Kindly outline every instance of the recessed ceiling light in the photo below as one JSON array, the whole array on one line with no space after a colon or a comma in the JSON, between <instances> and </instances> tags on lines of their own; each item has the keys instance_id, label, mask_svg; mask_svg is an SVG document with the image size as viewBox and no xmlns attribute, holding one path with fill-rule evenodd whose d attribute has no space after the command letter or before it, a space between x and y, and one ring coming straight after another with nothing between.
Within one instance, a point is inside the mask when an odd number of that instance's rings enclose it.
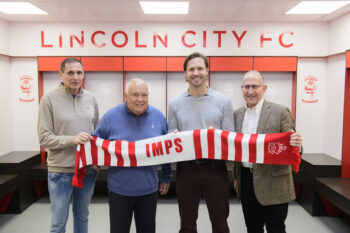
<instances>
[{"instance_id":1,"label":"recessed ceiling light","mask_svg":"<svg viewBox=\"0 0 350 233\"><path fill-rule=\"evenodd\" d=\"M144 14L188 14L189 2L166 2L146 1L139 1L140 4L143 10Z\"/></svg>"},{"instance_id":2,"label":"recessed ceiling light","mask_svg":"<svg viewBox=\"0 0 350 233\"><path fill-rule=\"evenodd\" d=\"M49 14L28 2L0 2L0 11L4 13L5 14Z\"/></svg>"},{"instance_id":3,"label":"recessed ceiling light","mask_svg":"<svg viewBox=\"0 0 350 233\"><path fill-rule=\"evenodd\" d=\"M350 2L350 1L302 1L297 5L286 13L287 14L328 14L344 6Z\"/></svg>"}]
</instances>

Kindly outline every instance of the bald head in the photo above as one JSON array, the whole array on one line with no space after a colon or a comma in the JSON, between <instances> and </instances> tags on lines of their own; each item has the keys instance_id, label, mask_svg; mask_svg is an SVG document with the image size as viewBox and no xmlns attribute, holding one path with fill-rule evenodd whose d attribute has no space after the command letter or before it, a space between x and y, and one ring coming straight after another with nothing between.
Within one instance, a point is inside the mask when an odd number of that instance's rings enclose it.
<instances>
[{"instance_id":1,"label":"bald head","mask_svg":"<svg viewBox=\"0 0 350 233\"><path fill-rule=\"evenodd\" d=\"M139 78L134 78L127 83L126 88L125 96L127 107L131 112L137 116L139 116L143 114L147 109L148 105L148 97L149 93L147 84L141 79Z\"/></svg>"},{"instance_id":2,"label":"bald head","mask_svg":"<svg viewBox=\"0 0 350 233\"><path fill-rule=\"evenodd\" d=\"M258 71L253 70L249 71L244 75L243 79L243 83L244 83L244 79L249 78L255 78L258 82L263 84L264 83L264 79L259 71Z\"/></svg>"},{"instance_id":3,"label":"bald head","mask_svg":"<svg viewBox=\"0 0 350 233\"><path fill-rule=\"evenodd\" d=\"M148 84L143 80L139 78L134 78L132 79L128 82L127 81L125 92L128 93L130 88L131 87L137 85L146 85L148 91Z\"/></svg>"},{"instance_id":4,"label":"bald head","mask_svg":"<svg viewBox=\"0 0 350 233\"><path fill-rule=\"evenodd\" d=\"M260 72L256 71L253 70L248 72L244 75L241 88L243 97L245 100L248 107L251 108L255 107L263 97L267 87L264 83L264 80Z\"/></svg>"}]
</instances>

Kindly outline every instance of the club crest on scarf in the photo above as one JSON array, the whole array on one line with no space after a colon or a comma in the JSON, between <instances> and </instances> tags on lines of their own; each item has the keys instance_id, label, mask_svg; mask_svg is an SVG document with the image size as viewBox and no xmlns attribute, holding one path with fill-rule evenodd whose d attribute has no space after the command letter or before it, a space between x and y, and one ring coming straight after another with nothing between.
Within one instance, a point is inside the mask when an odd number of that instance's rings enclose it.
<instances>
[{"instance_id":1,"label":"club crest on scarf","mask_svg":"<svg viewBox=\"0 0 350 233\"><path fill-rule=\"evenodd\" d=\"M279 142L270 142L268 145L268 153L273 154L271 155L276 154L276 155L280 154L283 151L287 149L288 148L281 143Z\"/></svg>"}]
</instances>

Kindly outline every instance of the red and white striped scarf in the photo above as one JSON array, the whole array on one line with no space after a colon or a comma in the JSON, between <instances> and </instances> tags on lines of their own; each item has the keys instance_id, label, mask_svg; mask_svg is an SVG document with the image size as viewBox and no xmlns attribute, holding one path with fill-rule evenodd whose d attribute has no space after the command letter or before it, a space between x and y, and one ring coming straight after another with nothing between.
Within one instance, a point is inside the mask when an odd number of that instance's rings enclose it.
<instances>
[{"instance_id":1,"label":"red and white striped scarf","mask_svg":"<svg viewBox=\"0 0 350 233\"><path fill-rule=\"evenodd\" d=\"M72 183L75 187L83 187L83 179L85 175L85 167L88 165L130 167L145 166L199 159L210 159L225 160L265 164L292 165L293 171L298 172L301 157L297 147L293 147L289 145L290 135L292 132L269 134L248 134L238 133L213 129L203 129L169 134L161 136L138 141L131 142L118 140L114 141L110 141L95 137L91 141L77 147L76 155L75 172Z\"/></svg>"}]
</instances>

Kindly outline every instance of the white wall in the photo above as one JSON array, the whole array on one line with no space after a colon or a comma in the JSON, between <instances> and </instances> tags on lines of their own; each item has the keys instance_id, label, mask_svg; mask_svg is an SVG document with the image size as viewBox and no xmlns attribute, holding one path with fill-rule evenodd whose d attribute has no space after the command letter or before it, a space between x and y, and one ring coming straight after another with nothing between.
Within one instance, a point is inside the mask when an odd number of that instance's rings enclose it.
<instances>
[{"instance_id":1,"label":"white wall","mask_svg":"<svg viewBox=\"0 0 350 233\"><path fill-rule=\"evenodd\" d=\"M12 112L11 101L10 101L12 97L11 92L11 88L8 88L11 86L10 65L10 57L0 55L0 91L1 95L0 102L0 110L1 114L0 126L1 131L0 138L0 155L2 155L12 151L13 144L12 141Z\"/></svg>"},{"instance_id":2,"label":"white wall","mask_svg":"<svg viewBox=\"0 0 350 233\"><path fill-rule=\"evenodd\" d=\"M9 36L8 38L9 32L9 26L7 22L0 19L0 50L0 54L7 55L9 55Z\"/></svg>"},{"instance_id":3,"label":"white wall","mask_svg":"<svg viewBox=\"0 0 350 233\"><path fill-rule=\"evenodd\" d=\"M332 54L341 53L345 51L350 49L350 39L349 41L350 35L350 13L348 14L343 16L337 19L330 22L329 24L328 35L329 39L328 46L328 54Z\"/></svg>"},{"instance_id":4,"label":"white wall","mask_svg":"<svg viewBox=\"0 0 350 233\"><path fill-rule=\"evenodd\" d=\"M185 80L185 77L184 72L168 72L167 77L167 91L166 89L167 95L167 106L172 99L184 92L188 90L188 84Z\"/></svg>"},{"instance_id":5,"label":"white wall","mask_svg":"<svg viewBox=\"0 0 350 233\"><path fill-rule=\"evenodd\" d=\"M43 94L45 94L55 89L61 81L58 72L43 72Z\"/></svg>"},{"instance_id":6,"label":"white wall","mask_svg":"<svg viewBox=\"0 0 350 233\"><path fill-rule=\"evenodd\" d=\"M164 72L127 72L126 75L126 83L128 83L131 79L136 78L140 78L144 80L148 85L149 91L149 104L157 108L162 112L165 117L166 115L166 108L167 110L166 101L166 73Z\"/></svg>"},{"instance_id":7,"label":"white wall","mask_svg":"<svg viewBox=\"0 0 350 233\"><path fill-rule=\"evenodd\" d=\"M183 56L195 51L201 52L207 55L230 56L296 56L327 56L328 24L323 22L284 23L264 22L232 22L166 23L129 23L124 23L36 23L11 23L9 31L10 56L36 56L40 55L51 56L73 56L77 55L86 56L113 56L117 54L124 56ZM123 47L115 47L112 42L114 31L123 30L128 36L127 44ZM153 32L157 32L161 36L168 35L168 44L166 48L159 41L154 49L153 44ZM84 47L74 41L72 49L70 45L70 33L80 36L82 30L84 34ZM96 36L96 43L100 45L105 43L104 47L95 46L92 42L92 35L97 31L104 31L105 35ZM194 47L186 47L182 41L182 35L189 30L193 31L196 35L188 34L185 39L187 44L194 45ZM245 31L247 31L241 41L240 48L232 31L236 31L239 36ZM279 37L283 33L283 43L293 45L287 48L282 46L279 42ZM221 39L221 47L219 47L218 34L213 31L225 31ZM125 41L124 36L119 35L115 39L119 45ZM271 42L266 40L261 48L261 34L266 38L271 38ZM136 40L135 31L138 31L138 43L147 47L136 47ZM43 30L43 45L48 47L42 47L41 34ZM206 31L206 40L203 39L203 31ZM62 46L60 42L60 33L62 37ZM293 32L293 35L289 34L283 32Z\"/></svg>"},{"instance_id":8,"label":"white wall","mask_svg":"<svg viewBox=\"0 0 350 233\"><path fill-rule=\"evenodd\" d=\"M324 124L325 128L324 135L324 153L328 154L336 158L341 160L342 146L343 115L344 105L345 72L345 55L338 55L327 58L327 63L326 101L325 113L325 117Z\"/></svg>"},{"instance_id":9,"label":"white wall","mask_svg":"<svg viewBox=\"0 0 350 233\"><path fill-rule=\"evenodd\" d=\"M244 72L211 72L210 75L210 87L224 94L230 98L233 106L234 110L240 107L244 104L244 100L242 96L241 89L240 87L242 82L242 78L244 74Z\"/></svg>"},{"instance_id":10,"label":"white wall","mask_svg":"<svg viewBox=\"0 0 350 233\"><path fill-rule=\"evenodd\" d=\"M303 135L303 147L305 153L323 153L325 140L324 136L325 126L325 113L326 95L327 73L327 62L326 58L298 58L297 85L296 127L296 130ZM312 76L318 79L315 83L316 88L315 93L312 97L306 93L305 88L307 83L305 79L311 76Z\"/></svg>"},{"instance_id":11,"label":"white wall","mask_svg":"<svg viewBox=\"0 0 350 233\"><path fill-rule=\"evenodd\" d=\"M265 93L264 97L267 100L284 105L291 109L292 101L292 88L293 74L290 72L263 72L261 73L264 78L264 82L268 87ZM246 72L212 72L210 75L210 83L212 88L226 95L230 98L233 105L234 109L237 109L245 104L244 98L243 100L241 89L242 79L245 73Z\"/></svg>"},{"instance_id":12,"label":"white wall","mask_svg":"<svg viewBox=\"0 0 350 233\"><path fill-rule=\"evenodd\" d=\"M12 110L13 150L16 151L39 151L39 145L37 137L37 126L38 104L38 83L37 58L11 58L11 72ZM25 75L32 78L32 89L29 95L24 93L20 87L21 85L21 78ZM30 100L34 98L34 101L28 102L24 102L19 99Z\"/></svg>"},{"instance_id":13,"label":"white wall","mask_svg":"<svg viewBox=\"0 0 350 233\"><path fill-rule=\"evenodd\" d=\"M99 112L100 118L110 109L122 103L123 101L123 72L85 72L85 88L93 93L96 97L98 104L99 108Z\"/></svg>"}]
</instances>

